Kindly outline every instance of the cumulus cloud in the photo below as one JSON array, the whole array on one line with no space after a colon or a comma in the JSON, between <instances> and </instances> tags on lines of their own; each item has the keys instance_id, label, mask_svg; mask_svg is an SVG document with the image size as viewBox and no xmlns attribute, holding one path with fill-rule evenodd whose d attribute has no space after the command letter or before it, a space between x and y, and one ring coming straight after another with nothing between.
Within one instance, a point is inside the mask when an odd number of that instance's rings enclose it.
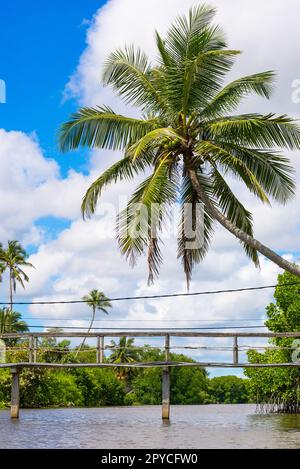
<instances>
[{"instance_id":1,"label":"cumulus cloud","mask_svg":"<svg viewBox=\"0 0 300 469\"><path fill-rule=\"evenodd\" d=\"M0 214L1 218L0 239L7 239L13 237L23 238L27 244L35 244L40 238L40 233L32 224L41 217L51 216L73 219L80 217L80 203L83 191L88 185L87 179L80 173L71 170L66 179L61 178L58 164L52 159L47 159L43 154L35 135L27 135L21 132L15 131L8 132L0 128L0 162L1 166L0 183Z\"/></svg>"}]
</instances>

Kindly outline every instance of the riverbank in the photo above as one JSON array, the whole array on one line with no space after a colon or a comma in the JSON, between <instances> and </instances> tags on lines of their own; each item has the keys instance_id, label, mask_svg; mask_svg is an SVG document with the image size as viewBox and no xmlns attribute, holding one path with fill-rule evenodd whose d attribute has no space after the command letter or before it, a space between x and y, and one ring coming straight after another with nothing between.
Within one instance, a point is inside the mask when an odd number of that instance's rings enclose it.
<instances>
[{"instance_id":1,"label":"riverbank","mask_svg":"<svg viewBox=\"0 0 300 469\"><path fill-rule=\"evenodd\" d=\"M140 448L194 449L211 448L289 448L294 449L300 447L300 415L259 415L255 413L255 405L207 405L205 406L171 406L171 423L162 423L161 418L161 406L99 408L95 409L55 409L21 410L20 420L16 422L10 420L8 411L0 411L0 448L87 448L109 448L113 449Z\"/></svg>"}]
</instances>

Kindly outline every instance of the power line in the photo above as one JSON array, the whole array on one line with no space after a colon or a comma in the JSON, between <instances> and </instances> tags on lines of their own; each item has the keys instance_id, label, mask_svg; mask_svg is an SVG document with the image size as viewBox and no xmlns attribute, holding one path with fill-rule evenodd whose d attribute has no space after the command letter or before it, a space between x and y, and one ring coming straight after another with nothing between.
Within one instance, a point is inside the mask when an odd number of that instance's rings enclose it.
<instances>
[{"instance_id":1,"label":"power line","mask_svg":"<svg viewBox=\"0 0 300 469\"><path fill-rule=\"evenodd\" d=\"M228 327L230 326L220 327L202 327L196 328L198 327L184 328L159 328L155 327L151 328L108 328L110 327L102 328L92 328L92 330L109 331L121 331L119 332L126 331L177 331L200 330L210 330L243 329L247 329L266 328L266 326L260 326L254 325L252 326L242 326L234 327L236 326ZM55 326L39 325L41 326L33 325L28 325L29 328L42 328L55 329L82 330L84 327L74 326L66 326L62 328L59 326Z\"/></svg>"},{"instance_id":2,"label":"power line","mask_svg":"<svg viewBox=\"0 0 300 469\"><path fill-rule=\"evenodd\" d=\"M153 299L173 298L184 297L190 297L199 296L220 294L227 293L232 293L263 290L276 288L280 288L298 285L300 286L300 282L295 282L293 283L289 283L278 285L272 285L256 287L252 287L235 289L231 289L210 291L206 291L190 293L182 293L174 294L156 295L142 296L128 297L124 297L108 298L109 301L113 302L134 300ZM70 304L83 304L88 302L88 300L67 300L63 301L46 301L18 302L14 302L13 305L47 305ZM8 302L0 302L4 307L11 304Z\"/></svg>"},{"instance_id":3,"label":"power line","mask_svg":"<svg viewBox=\"0 0 300 469\"><path fill-rule=\"evenodd\" d=\"M203 319L198 320L186 319L181 320L173 319L166 320L154 319L120 319L94 320L94 322L105 322L103 323L112 322L160 322L186 322L184 323L191 322L196 322L194 323L203 322L213 323L234 322L246 322L257 321L262 322L268 319L267 318L263 319L253 318L244 318L240 319L216 319L212 320L208 319L203 320ZM48 318L38 317L24 318L22 317L23 320L33 320L54 321L52 320L59 321L73 321L90 322L90 319L72 318Z\"/></svg>"}]
</instances>

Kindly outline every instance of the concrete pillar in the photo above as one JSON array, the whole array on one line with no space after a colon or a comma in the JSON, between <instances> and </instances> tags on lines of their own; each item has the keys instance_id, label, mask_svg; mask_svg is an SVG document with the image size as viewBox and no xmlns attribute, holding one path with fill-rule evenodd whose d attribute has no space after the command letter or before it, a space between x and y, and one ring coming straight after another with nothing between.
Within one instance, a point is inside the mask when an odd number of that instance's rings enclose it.
<instances>
[{"instance_id":1,"label":"concrete pillar","mask_svg":"<svg viewBox=\"0 0 300 469\"><path fill-rule=\"evenodd\" d=\"M162 419L165 420L169 420L170 418L170 367L164 367L162 373ZM165 358L166 362L170 362L170 336L166 334L165 341Z\"/></svg>"},{"instance_id":2,"label":"concrete pillar","mask_svg":"<svg viewBox=\"0 0 300 469\"><path fill-rule=\"evenodd\" d=\"M14 419L18 419L19 417L20 396L20 387L19 374L20 370L17 368L13 368L11 370L12 376L12 380L11 401L11 418Z\"/></svg>"}]
</instances>

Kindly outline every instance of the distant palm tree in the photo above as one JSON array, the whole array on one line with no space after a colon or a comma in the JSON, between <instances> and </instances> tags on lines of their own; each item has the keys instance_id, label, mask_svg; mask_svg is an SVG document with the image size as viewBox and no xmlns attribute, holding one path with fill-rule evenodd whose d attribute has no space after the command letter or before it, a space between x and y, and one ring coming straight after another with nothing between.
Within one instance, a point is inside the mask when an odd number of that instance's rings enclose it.
<instances>
[{"instance_id":1,"label":"distant palm tree","mask_svg":"<svg viewBox=\"0 0 300 469\"><path fill-rule=\"evenodd\" d=\"M17 312L13 312L8 308L1 308L0 311L0 332L1 334L8 333L12 333L25 332L29 330L28 326L26 322L22 320L22 318L21 314Z\"/></svg>"},{"instance_id":2,"label":"distant palm tree","mask_svg":"<svg viewBox=\"0 0 300 469\"><path fill-rule=\"evenodd\" d=\"M121 337L117 344L113 339L111 342L111 347L113 347L113 350L110 356L109 360L111 363L120 364L133 363L138 361L140 357L139 349L135 349L134 344L135 339L131 338ZM116 367L115 371L119 380L127 381L129 376L135 371L131 368L121 367L123 368Z\"/></svg>"},{"instance_id":3,"label":"distant palm tree","mask_svg":"<svg viewBox=\"0 0 300 469\"><path fill-rule=\"evenodd\" d=\"M234 59L240 51L228 49L221 29L211 23L216 11L206 4L192 9L187 17L180 17L170 28L165 38L156 33L158 60L154 66L140 49L132 46L112 53L107 60L103 76L103 85L110 85L125 102L140 108L140 118L119 115L107 106L79 109L61 129L60 144L62 151L69 151L80 146L123 151L123 157L100 175L88 190L83 200L82 211L85 217L93 215L99 199L105 187L120 180L132 179L150 169L152 174L137 188L129 202L127 209L121 212L118 223L118 238L121 252L134 263L139 255L148 252L149 282L157 275L162 259L159 243L159 236L171 207L179 200L183 207L178 239L178 257L182 262L186 277L190 281L194 265L202 261L210 245L216 221L238 239L254 264L259 265L258 253L262 254L282 268L300 277L300 268L282 257L254 238L252 215L235 195L226 177L230 175L244 183L248 190L264 203L269 204L271 198L284 204L295 195L295 185L293 171L288 158L278 152L278 148L300 150L300 128L294 119L286 115L262 114L257 113L232 115L244 97L252 93L269 99L273 88L274 72L268 71L239 78L224 86L224 80L234 63ZM192 248L189 244L183 227L188 225L205 240ZM197 206L203 204L203 217L197 217ZM187 203L193 208L187 215L184 210ZM143 206L146 210L137 210L136 206ZM162 212L154 208L161 206Z\"/></svg>"},{"instance_id":4,"label":"distant palm tree","mask_svg":"<svg viewBox=\"0 0 300 469\"><path fill-rule=\"evenodd\" d=\"M18 241L9 241L6 249L3 248L2 244L0 244L0 260L1 270L2 274L7 268L9 271L9 287L10 309L11 313L13 310L13 294L16 290L17 282L21 284L24 289L25 287L24 282L29 282L29 277L20 267L34 267L31 263L27 262L28 255L21 245Z\"/></svg>"},{"instance_id":5,"label":"distant palm tree","mask_svg":"<svg viewBox=\"0 0 300 469\"><path fill-rule=\"evenodd\" d=\"M104 293L96 289L90 291L88 295L86 295L82 298L85 303L92 308L92 317L88 331L90 333L95 319L96 311L101 311L105 314L109 315L107 309L112 307L111 303L108 298L104 294ZM76 358L84 345L86 340L85 336L77 351Z\"/></svg>"},{"instance_id":6,"label":"distant palm tree","mask_svg":"<svg viewBox=\"0 0 300 469\"><path fill-rule=\"evenodd\" d=\"M42 339L39 344L40 350L44 356L44 360L46 363L59 362L63 362L68 359L67 354L69 351L70 343L72 343L68 340L62 339L59 343L57 338L49 336ZM55 334L64 332L64 328L52 328L46 330L46 332Z\"/></svg>"}]
</instances>

